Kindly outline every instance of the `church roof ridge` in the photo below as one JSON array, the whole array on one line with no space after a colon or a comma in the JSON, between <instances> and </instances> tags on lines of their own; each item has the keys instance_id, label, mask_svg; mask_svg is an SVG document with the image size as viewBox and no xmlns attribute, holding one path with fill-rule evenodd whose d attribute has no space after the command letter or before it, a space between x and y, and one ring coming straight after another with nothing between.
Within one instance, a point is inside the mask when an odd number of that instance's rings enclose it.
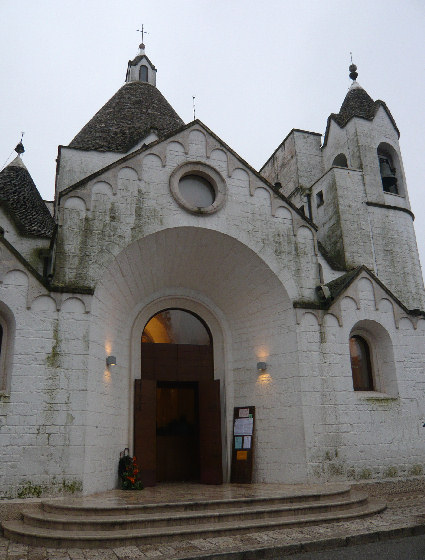
<instances>
[{"instance_id":1,"label":"church roof ridge","mask_svg":"<svg viewBox=\"0 0 425 560\"><path fill-rule=\"evenodd\" d=\"M20 157L18 155L14 160L5 167L0 173L0 205L4 205L9 211L13 220L21 233L28 236L51 237L54 231L55 223L34 182L28 170Z\"/></svg>"},{"instance_id":2,"label":"church roof ridge","mask_svg":"<svg viewBox=\"0 0 425 560\"><path fill-rule=\"evenodd\" d=\"M364 271L372 280L377 283L382 290L406 313L409 315L425 317L425 310L407 308L395 294L365 265L361 265L346 272L337 278L323 285L329 289L331 296L326 302L309 301L311 302L301 301L294 301L293 306L296 308L315 308L327 310L330 309L335 302L356 279Z\"/></svg>"},{"instance_id":3,"label":"church roof ridge","mask_svg":"<svg viewBox=\"0 0 425 560\"><path fill-rule=\"evenodd\" d=\"M161 138L183 125L183 121L156 87L146 82L134 81L124 84L102 107L71 141L68 147L87 151L110 151L120 153L126 153L148 134L151 129L155 129Z\"/></svg>"},{"instance_id":4,"label":"church roof ridge","mask_svg":"<svg viewBox=\"0 0 425 560\"><path fill-rule=\"evenodd\" d=\"M245 160L231 148L205 124L198 119L196 119L186 124L184 124L179 128L172 131L165 136L147 145L143 145L138 149L132 152L124 154L121 158L115 161L87 176L66 188L59 193L59 199L86 183L101 175L105 172L125 162L144 151L149 149L196 124L202 127L255 175L271 189L277 196L283 200L301 217L311 226L316 230L318 229L316 224L306 216L281 192L263 176L260 172L256 170ZM59 150L63 147L72 147L70 146L59 146Z\"/></svg>"}]
</instances>

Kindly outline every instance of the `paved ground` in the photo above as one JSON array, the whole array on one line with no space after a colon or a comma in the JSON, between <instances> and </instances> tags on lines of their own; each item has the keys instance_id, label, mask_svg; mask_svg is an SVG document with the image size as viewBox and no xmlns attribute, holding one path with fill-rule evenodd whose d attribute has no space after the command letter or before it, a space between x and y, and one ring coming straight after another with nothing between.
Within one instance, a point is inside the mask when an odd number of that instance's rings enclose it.
<instances>
[{"instance_id":1,"label":"paved ground","mask_svg":"<svg viewBox=\"0 0 425 560\"><path fill-rule=\"evenodd\" d=\"M406 537L402 539L380 541L363 545L358 545L319 552L305 553L297 554L290 556L290 560L384 560L424 560L425 556L425 535L413 537ZM275 556L273 560L280 560L284 556Z\"/></svg>"},{"instance_id":2,"label":"paved ground","mask_svg":"<svg viewBox=\"0 0 425 560\"><path fill-rule=\"evenodd\" d=\"M238 536L191 540L164 545L154 545L134 546L111 549L83 550L77 549L63 550L39 548L16 544L0 537L0 560L135 560L148 558L162 560L176 560L192 558L214 560L252 560L258 558L278 559L290 555L309 552L317 552L341 546L341 552L348 546L353 546L392 539L408 538L414 535L425 535L425 514L424 481L408 484L393 483L362 486L371 495L386 500L388 507L383 513L362 519L342 522L334 522L312 526L254 533ZM403 540L405 547L418 540ZM317 556L321 560L327 556ZM328 556L330 558L340 558L337 556Z\"/></svg>"}]
</instances>

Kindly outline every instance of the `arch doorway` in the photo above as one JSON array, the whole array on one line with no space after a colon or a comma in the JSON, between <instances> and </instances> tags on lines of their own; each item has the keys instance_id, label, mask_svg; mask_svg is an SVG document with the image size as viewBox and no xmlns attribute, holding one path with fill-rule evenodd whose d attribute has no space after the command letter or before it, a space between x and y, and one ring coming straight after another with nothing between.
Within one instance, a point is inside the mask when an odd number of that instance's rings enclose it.
<instances>
[{"instance_id":1,"label":"arch doorway","mask_svg":"<svg viewBox=\"0 0 425 560\"><path fill-rule=\"evenodd\" d=\"M144 486L152 486L158 482L175 481L198 481L208 484L222 484L222 465L220 399L220 382L214 379L212 336L207 326L197 315L182 309L170 308L155 314L145 325L141 340L141 378L135 380L134 403L134 452L140 466L140 475Z\"/></svg>"}]
</instances>

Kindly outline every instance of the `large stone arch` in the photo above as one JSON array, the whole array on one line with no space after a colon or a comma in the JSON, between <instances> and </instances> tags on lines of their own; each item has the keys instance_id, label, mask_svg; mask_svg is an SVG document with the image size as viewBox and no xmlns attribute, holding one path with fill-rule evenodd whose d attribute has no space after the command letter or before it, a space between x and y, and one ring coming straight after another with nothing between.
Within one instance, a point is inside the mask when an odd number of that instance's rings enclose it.
<instances>
[{"instance_id":1,"label":"large stone arch","mask_svg":"<svg viewBox=\"0 0 425 560\"><path fill-rule=\"evenodd\" d=\"M113 486L116 478L110 467L121 449L131 444L132 383L140 363L138 341L146 321L161 308L178 306L195 312L209 325L214 339L215 377L223 380L225 389L222 399L225 411L225 458L229 457L233 406L257 405L257 452L255 480L295 482L303 479L304 436L297 377L295 314L287 291L277 276L257 254L238 240L213 230L191 227L181 227L161 231L134 242L118 255L103 276L95 291L92 311L87 408L90 412L86 438L85 488L91 492ZM257 361L267 361L269 378L259 382L256 366ZM296 447L296 460L287 465L284 450L290 444ZM105 366L105 357L111 354L117 357L117 365L112 373ZM282 421L291 426L291 433L286 435L281 428ZM230 474L227 466L225 478Z\"/></svg>"}]
</instances>

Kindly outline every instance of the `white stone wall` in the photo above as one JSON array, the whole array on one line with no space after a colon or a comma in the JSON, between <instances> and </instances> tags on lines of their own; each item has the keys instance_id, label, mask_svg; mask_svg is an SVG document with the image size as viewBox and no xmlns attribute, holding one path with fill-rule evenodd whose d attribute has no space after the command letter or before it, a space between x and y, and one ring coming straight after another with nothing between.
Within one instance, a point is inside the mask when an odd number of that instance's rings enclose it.
<instances>
[{"instance_id":1,"label":"white stone wall","mask_svg":"<svg viewBox=\"0 0 425 560\"><path fill-rule=\"evenodd\" d=\"M425 357L425 320L412 322L364 273L350 288L345 297L326 314L316 315L312 312L300 313L299 349L301 384L304 408L304 421L308 454L308 471L311 479L337 480L400 477L422 474L425 467L424 435L422 426L425 413L423 386L423 361ZM351 333L356 326L369 343L376 391L362 392L353 390L348 341Z\"/></svg>"},{"instance_id":2,"label":"white stone wall","mask_svg":"<svg viewBox=\"0 0 425 560\"><path fill-rule=\"evenodd\" d=\"M8 345L2 349L10 363L5 373L8 377L0 399L0 491L2 497L33 497L41 493L73 492L82 488L84 450L88 337L88 319L84 302L70 294L57 294L57 300L53 298L17 263L1 276L0 292L0 313L6 324L6 336L13 338L12 348Z\"/></svg>"},{"instance_id":3,"label":"white stone wall","mask_svg":"<svg viewBox=\"0 0 425 560\"><path fill-rule=\"evenodd\" d=\"M135 153L133 157L67 193L60 199L55 281L70 291L86 286L95 288L94 297L46 291L5 248L1 247L0 312L14 341L13 361L6 366L8 378L0 402L1 471L5 493L26 495L82 488L87 493L115 487L119 451L133 443L133 382L140 374L140 339L146 320L163 305L185 307L200 315L210 326L214 339L215 378L220 380L225 473L228 478L233 406L256 405L255 481L298 482L309 480L403 476L422 473L425 456L421 426L425 411L422 374L425 361L425 320L414 321L364 272L328 311L294 309L293 301L312 302L320 277L320 264L327 280L337 276L317 254L315 230L200 124L195 124L168 140ZM414 257L408 266L415 268L414 236L409 214L364 205L377 183L368 177L367 186L359 169L332 169L313 185L313 197L322 188L326 204L331 196L332 206L314 209L320 236L339 227L342 246L351 263L367 264L396 291L403 283L412 295L416 285L405 276L388 272L408 252ZM219 174L225 187L223 207L214 213L194 213L181 207L170 192L170 177L177 167L188 162ZM372 347L376 392L364 394L353 391L348 345L350 334L355 327L366 333ZM287 140L295 159L298 139L305 180L313 180L317 165L308 162L318 138L302 133ZM83 153L66 149L70 169L63 167L62 187L77 176L73 168L81 166L87 174L107 161L92 154L93 163L84 163ZM348 154L351 165L358 166L362 145ZM260 377L255 369L257 361L267 361L267 371ZM106 356L117 356L117 367L106 368ZM24 253L33 247L16 237ZM346 130L347 143L354 146L354 136Z\"/></svg>"},{"instance_id":4,"label":"white stone wall","mask_svg":"<svg viewBox=\"0 0 425 560\"><path fill-rule=\"evenodd\" d=\"M114 257L133 241L162 229L184 225L200 227L224 232L238 239L258 253L274 271L281 271L283 277L291 283L291 295L294 299L314 297L314 289L318 282L318 267L311 255L315 253L313 237L308 241L298 239L299 227L311 229L302 218L268 189L260 179L224 150L214 138L196 126L184 131L168 141L136 154L133 158L94 179L87 184L70 192L61 199L56 264L56 279L62 284L94 286ZM221 174L227 185L227 200L223 208L213 215L194 215L182 209L171 195L169 183L171 174L177 166L190 161L201 162L213 168Z\"/></svg>"},{"instance_id":5,"label":"white stone wall","mask_svg":"<svg viewBox=\"0 0 425 560\"><path fill-rule=\"evenodd\" d=\"M182 227L162 231L135 242L117 257L104 276L95 293L91 332L91 353L89 373L89 410L86 446L86 490L103 489L106 479L110 488L115 482L115 471L110 469L122 448L132 445L132 407L134 378L140 378L140 354L140 337L149 313L141 323L137 317L142 314L156 302L167 301L167 305L183 306L198 313L211 326L213 322L205 310L216 318L217 326L213 329L215 370L215 378L221 381L223 442L225 453L225 477L229 476L229 460L233 412L233 406L253 405L257 407L255 480L300 482L305 476L305 455L295 348L295 314L285 289L265 263L247 247L229 236L206 229ZM105 357L110 353L117 356L117 366L109 376L105 371ZM259 378L256 368L257 361L267 361L268 372ZM133 338L133 349L128 343Z\"/></svg>"},{"instance_id":6,"label":"white stone wall","mask_svg":"<svg viewBox=\"0 0 425 560\"><path fill-rule=\"evenodd\" d=\"M295 129L291 131L268 161L266 162L261 170L262 175L273 184L279 181L282 185L282 193L288 196L298 187L305 189L311 186L323 173L323 167L321 149L321 137L319 134Z\"/></svg>"},{"instance_id":7,"label":"white stone wall","mask_svg":"<svg viewBox=\"0 0 425 560\"><path fill-rule=\"evenodd\" d=\"M331 165L334 157L340 153L346 153L349 169L332 169L313 186L313 195L319 190L326 191L325 204L316 210L313 196L313 219L320 227L317 238L330 249L334 244L334 230L340 230L337 246L344 252L346 265L351 267L363 264L370 268L408 308L425 308L425 294L412 217L406 212L369 205L394 206L410 210L407 188L398 141L398 135L385 111L381 106L372 122L355 117L341 130L332 120L326 145L323 150L325 166ZM399 196L383 192L377 149L382 142L394 150L394 164L397 168ZM363 173L357 173L349 167L359 168Z\"/></svg>"},{"instance_id":8,"label":"white stone wall","mask_svg":"<svg viewBox=\"0 0 425 560\"><path fill-rule=\"evenodd\" d=\"M56 181L56 189L57 193L73 185L86 177L123 157L123 154L112 152L102 152L81 150L60 146L59 149L59 162L58 173Z\"/></svg>"}]
</instances>

